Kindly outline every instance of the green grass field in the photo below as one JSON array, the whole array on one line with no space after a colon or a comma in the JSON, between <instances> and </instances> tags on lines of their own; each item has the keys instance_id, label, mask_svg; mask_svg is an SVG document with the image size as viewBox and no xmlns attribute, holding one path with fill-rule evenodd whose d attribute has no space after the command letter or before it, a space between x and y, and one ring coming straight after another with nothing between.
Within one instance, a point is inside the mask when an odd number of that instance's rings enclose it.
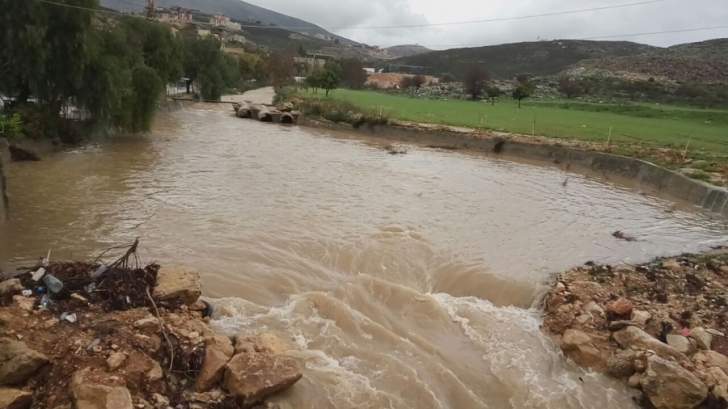
<instances>
[{"instance_id":1,"label":"green grass field","mask_svg":"<svg viewBox=\"0 0 728 409\"><path fill-rule=\"evenodd\" d=\"M698 157L714 158L721 162L728 162L728 110L704 110L652 104L638 104L616 105L581 103L570 101L551 101L547 102L525 101L521 109L517 108L517 103L509 98L503 98L494 106L487 103L456 100L434 100L413 98L370 91L359 91L340 89L331 93L328 98L349 102L364 110L385 112L390 118L408 121L451 125L511 132L530 135L535 128L535 134L554 138L577 139L594 142L607 142L611 130L611 143L618 145L684 149L689 142L691 156ZM322 94L303 93L306 97L323 98Z\"/></svg>"}]
</instances>

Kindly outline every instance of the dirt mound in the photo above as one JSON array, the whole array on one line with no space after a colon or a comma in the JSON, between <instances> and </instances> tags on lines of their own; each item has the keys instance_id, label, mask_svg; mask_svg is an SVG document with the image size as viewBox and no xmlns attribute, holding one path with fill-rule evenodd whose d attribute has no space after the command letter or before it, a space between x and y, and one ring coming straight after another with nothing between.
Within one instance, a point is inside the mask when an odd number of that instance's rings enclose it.
<instances>
[{"instance_id":1,"label":"dirt mound","mask_svg":"<svg viewBox=\"0 0 728 409\"><path fill-rule=\"evenodd\" d=\"M13 408L72 408L87 409L248 408L291 386L301 378L301 369L297 361L265 347L265 338L260 349L237 351L231 339L213 332L207 324L211 306L197 299L200 293L199 275L186 270L160 267L154 264L141 268L130 265L136 247L112 264L75 262L43 263L14 278L0 282L0 400ZM232 362L255 362L264 372L249 373L253 369ZM251 342L246 338L238 342Z\"/></svg>"},{"instance_id":2,"label":"dirt mound","mask_svg":"<svg viewBox=\"0 0 728 409\"><path fill-rule=\"evenodd\" d=\"M553 336L566 355L580 365L624 380L643 392L643 402L647 407L666 408L727 408L728 402L728 249L718 249L704 254L688 254L677 257L659 259L637 266L613 266L590 263L561 274L544 299L544 330Z\"/></svg>"}]
</instances>

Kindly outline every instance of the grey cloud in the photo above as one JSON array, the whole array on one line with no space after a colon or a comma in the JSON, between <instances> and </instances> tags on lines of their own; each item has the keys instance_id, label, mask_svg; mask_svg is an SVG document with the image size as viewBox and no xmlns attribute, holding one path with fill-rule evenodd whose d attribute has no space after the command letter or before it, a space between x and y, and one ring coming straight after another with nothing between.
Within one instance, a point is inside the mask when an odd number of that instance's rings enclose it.
<instances>
[{"instance_id":1,"label":"grey cloud","mask_svg":"<svg viewBox=\"0 0 728 409\"><path fill-rule=\"evenodd\" d=\"M687 28L728 25L728 6L725 0L667 0L661 3L569 15L546 17L515 21L419 28L362 30L355 27L403 25L509 17L630 3L636 0L441 0L367 0L312 0L303 2L294 0L251 0L256 4L318 24L346 37L367 43L385 46L408 43L417 43L437 49L459 46L474 46L543 39L597 37L683 29ZM638 36L608 39L634 41L663 46L720 37L728 37L728 28L719 30Z\"/></svg>"}]
</instances>

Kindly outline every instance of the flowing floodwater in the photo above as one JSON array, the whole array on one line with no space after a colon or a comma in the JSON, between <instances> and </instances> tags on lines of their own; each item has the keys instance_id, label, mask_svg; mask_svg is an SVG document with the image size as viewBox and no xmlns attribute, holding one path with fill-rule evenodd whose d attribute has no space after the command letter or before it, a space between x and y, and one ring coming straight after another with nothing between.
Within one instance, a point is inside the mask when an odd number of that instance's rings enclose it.
<instances>
[{"instance_id":1,"label":"flowing floodwater","mask_svg":"<svg viewBox=\"0 0 728 409\"><path fill-rule=\"evenodd\" d=\"M541 334L539 309L531 307L549 274L591 260L605 262L640 261L660 255L707 248L726 241L726 223L711 216L638 191L554 168L466 154L411 147L407 155L392 156L375 143L325 131L272 125L234 118L227 105L197 105L160 116L150 136L118 139L60 153L38 163L8 165L11 221L0 227L0 260L5 268L31 263L52 248L53 258L86 259L111 246L141 237L145 261L188 265L202 272L206 295L216 300L215 327L230 334L272 332L287 340L306 366L303 380L279 399L283 408L633 408L627 388L600 376L590 375L565 362L553 344ZM610 234L620 229L640 239L635 242L618 241Z\"/></svg>"}]
</instances>

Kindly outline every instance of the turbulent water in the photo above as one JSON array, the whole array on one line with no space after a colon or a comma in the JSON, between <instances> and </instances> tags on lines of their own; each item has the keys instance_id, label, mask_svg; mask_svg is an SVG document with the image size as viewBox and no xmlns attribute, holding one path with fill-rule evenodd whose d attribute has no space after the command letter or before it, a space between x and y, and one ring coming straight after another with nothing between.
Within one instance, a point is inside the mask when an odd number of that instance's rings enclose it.
<instances>
[{"instance_id":1,"label":"turbulent water","mask_svg":"<svg viewBox=\"0 0 728 409\"><path fill-rule=\"evenodd\" d=\"M565 362L551 342L539 332L539 310L531 307L549 274L589 260L607 262L640 261L659 255L702 249L726 241L726 223L695 210L627 188L554 168L410 146L408 155L392 156L375 143L325 131L272 125L234 118L226 105L200 105L161 115L150 136L120 139L57 154L39 163L7 165L11 220L0 227L0 263L6 268L31 263L52 248L52 258L86 259L109 247L141 237L144 261L188 265L202 272L206 294L216 305L215 327L230 334L272 332L289 341L305 364L304 379L279 400L283 408L632 408L628 390L602 377L588 374ZM610 235L619 229L639 238L635 243L616 240Z\"/></svg>"}]
</instances>

